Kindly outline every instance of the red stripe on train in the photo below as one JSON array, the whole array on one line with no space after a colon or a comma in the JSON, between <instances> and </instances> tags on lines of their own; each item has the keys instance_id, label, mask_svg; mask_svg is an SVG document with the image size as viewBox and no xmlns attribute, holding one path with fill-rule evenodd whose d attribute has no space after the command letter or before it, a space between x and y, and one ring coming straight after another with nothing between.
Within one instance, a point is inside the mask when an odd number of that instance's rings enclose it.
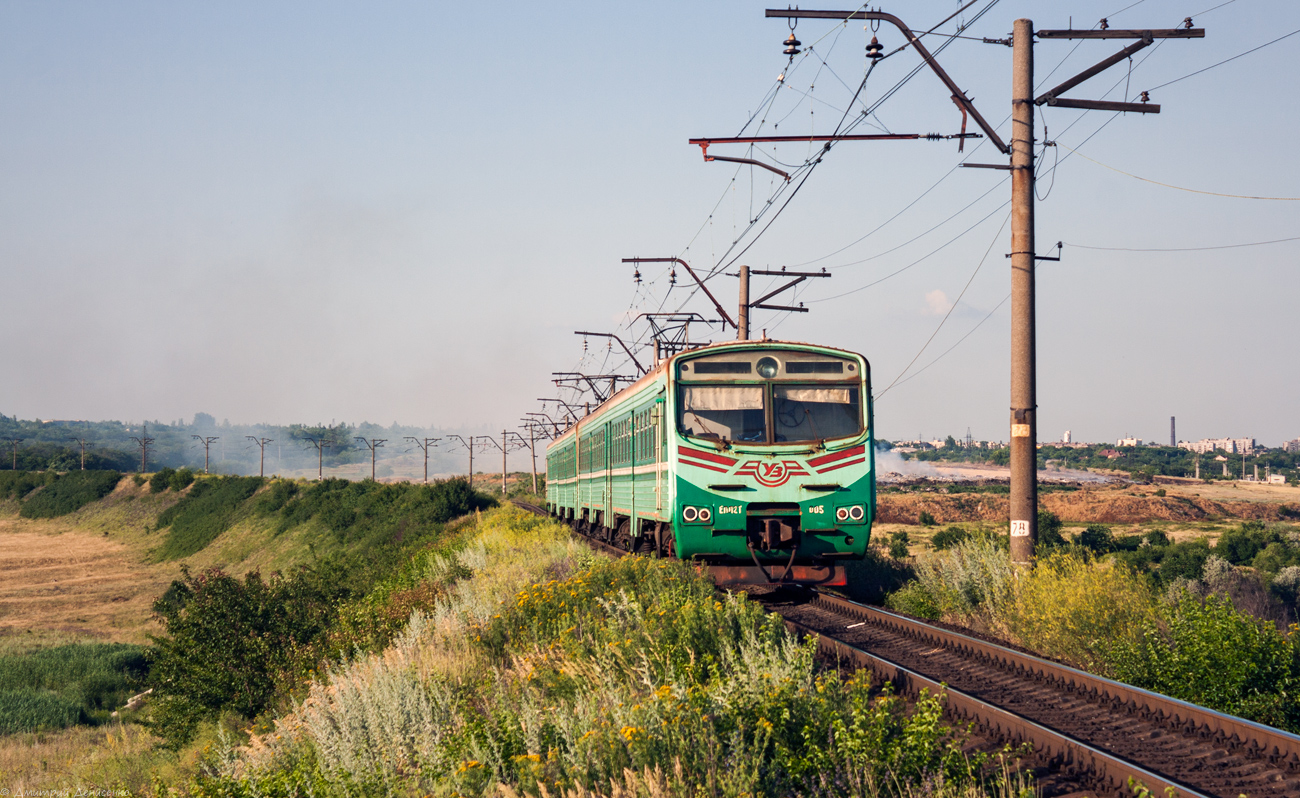
<instances>
[{"instance_id":1,"label":"red stripe on train","mask_svg":"<svg viewBox=\"0 0 1300 798\"><path fill-rule=\"evenodd\" d=\"M834 464L825 468L818 469L817 473L822 474L826 473L845 467L865 462L866 457L859 457L859 458Z\"/></svg>"},{"instance_id":2,"label":"red stripe on train","mask_svg":"<svg viewBox=\"0 0 1300 798\"><path fill-rule=\"evenodd\" d=\"M701 451L679 446L679 455L688 456L696 459L708 461L724 465L729 467L735 465L736 459L723 456L708 452Z\"/></svg>"},{"instance_id":3,"label":"red stripe on train","mask_svg":"<svg viewBox=\"0 0 1300 798\"><path fill-rule=\"evenodd\" d=\"M806 462L811 466L815 468L825 464L856 455L861 455L865 453L865 445L859 445L859 446L810 459Z\"/></svg>"},{"instance_id":4,"label":"red stripe on train","mask_svg":"<svg viewBox=\"0 0 1300 798\"><path fill-rule=\"evenodd\" d=\"M683 457L679 457L679 463L706 469L722 473L727 473L728 469L719 467L708 463L694 461Z\"/></svg>"}]
</instances>

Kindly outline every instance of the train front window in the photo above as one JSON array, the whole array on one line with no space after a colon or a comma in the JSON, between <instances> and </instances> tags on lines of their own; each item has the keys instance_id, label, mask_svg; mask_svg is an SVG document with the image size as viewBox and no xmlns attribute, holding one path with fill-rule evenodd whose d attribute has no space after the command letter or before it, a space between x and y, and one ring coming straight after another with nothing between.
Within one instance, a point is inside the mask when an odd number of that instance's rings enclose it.
<instances>
[{"instance_id":1,"label":"train front window","mask_svg":"<svg viewBox=\"0 0 1300 798\"><path fill-rule=\"evenodd\" d=\"M679 427L687 435L706 439L736 442L767 442L764 405L764 388L760 386L732 385L723 386L709 385L682 386L680 406Z\"/></svg>"},{"instance_id":2,"label":"train front window","mask_svg":"<svg viewBox=\"0 0 1300 798\"><path fill-rule=\"evenodd\" d=\"M855 435L862 431L862 415L858 388L846 386L808 385L774 385L773 390L773 419L775 427L775 441L779 443L833 439Z\"/></svg>"}]
</instances>

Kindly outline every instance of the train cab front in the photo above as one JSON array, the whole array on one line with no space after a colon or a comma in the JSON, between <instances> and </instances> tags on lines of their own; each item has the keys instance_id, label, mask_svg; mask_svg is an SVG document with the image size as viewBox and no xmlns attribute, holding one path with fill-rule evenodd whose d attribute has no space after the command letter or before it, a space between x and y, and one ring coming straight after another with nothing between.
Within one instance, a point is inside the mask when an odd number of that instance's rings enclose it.
<instances>
[{"instance_id":1,"label":"train cab front","mask_svg":"<svg viewBox=\"0 0 1300 798\"><path fill-rule=\"evenodd\" d=\"M706 562L720 585L784 582L833 585L846 583L844 563L865 556L874 506L869 367L861 355L811 345L768 342L736 342L678 355L672 368L671 417L675 422L670 455L675 477L675 541L679 557Z\"/></svg>"}]
</instances>

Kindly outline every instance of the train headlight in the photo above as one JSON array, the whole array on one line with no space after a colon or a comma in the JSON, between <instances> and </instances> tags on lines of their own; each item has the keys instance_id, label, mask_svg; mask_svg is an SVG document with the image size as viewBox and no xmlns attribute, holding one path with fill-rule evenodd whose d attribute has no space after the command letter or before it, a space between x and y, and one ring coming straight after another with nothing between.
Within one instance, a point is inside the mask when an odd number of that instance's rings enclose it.
<instances>
[{"instance_id":1,"label":"train headlight","mask_svg":"<svg viewBox=\"0 0 1300 798\"><path fill-rule=\"evenodd\" d=\"M865 522L866 512L865 504L856 504L854 505L846 505L837 507L835 513L836 522L840 524L856 524Z\"/></svg>"},{"instance_id":2,"label":"train headlight","mask_svg":"<svg viewBox=\"0 0 1300 798\"><path fill-rule=\"evenodd\" d=\"M713 513L711 508L706 506L702 507L696 506L683 506L681 513L681 517L684 522L691 523L709 524L712 520Z\"/></svg>"},{"instance_id":3,"label":"train headlight","mask_svg":"<svg viewBox=\"0 0 1300 798\"><path fill-rule=\"evenodd\" d=\"M756 369L757 373L764 379L772 379L777 376L779 369L779 364L774 358L768 357L763 357L757 362Z\"/></svg>"}]
</instances>

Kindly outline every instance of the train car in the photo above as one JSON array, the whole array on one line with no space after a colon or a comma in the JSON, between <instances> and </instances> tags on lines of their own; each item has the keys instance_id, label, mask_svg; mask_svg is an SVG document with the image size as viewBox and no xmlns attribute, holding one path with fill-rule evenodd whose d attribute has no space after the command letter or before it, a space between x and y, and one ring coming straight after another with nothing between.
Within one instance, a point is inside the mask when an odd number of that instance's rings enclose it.
<instances>
[{"instance_id":1,"label":"train car","mask_svg":"<svg viewBox=\"0 0 1300 798\"><path fill-rule=\"evenodd\" d=\"M701 347L661 360L649 373L617 393L554 440L547 448L547 509L582 533L629 550L696 561L708 566L719 584L782 582L832 585L845 583L844 562L865 556L876 504L869 362L859 354L822 346L778 341L734 341Z\"/></svg>"}]
</instances>

